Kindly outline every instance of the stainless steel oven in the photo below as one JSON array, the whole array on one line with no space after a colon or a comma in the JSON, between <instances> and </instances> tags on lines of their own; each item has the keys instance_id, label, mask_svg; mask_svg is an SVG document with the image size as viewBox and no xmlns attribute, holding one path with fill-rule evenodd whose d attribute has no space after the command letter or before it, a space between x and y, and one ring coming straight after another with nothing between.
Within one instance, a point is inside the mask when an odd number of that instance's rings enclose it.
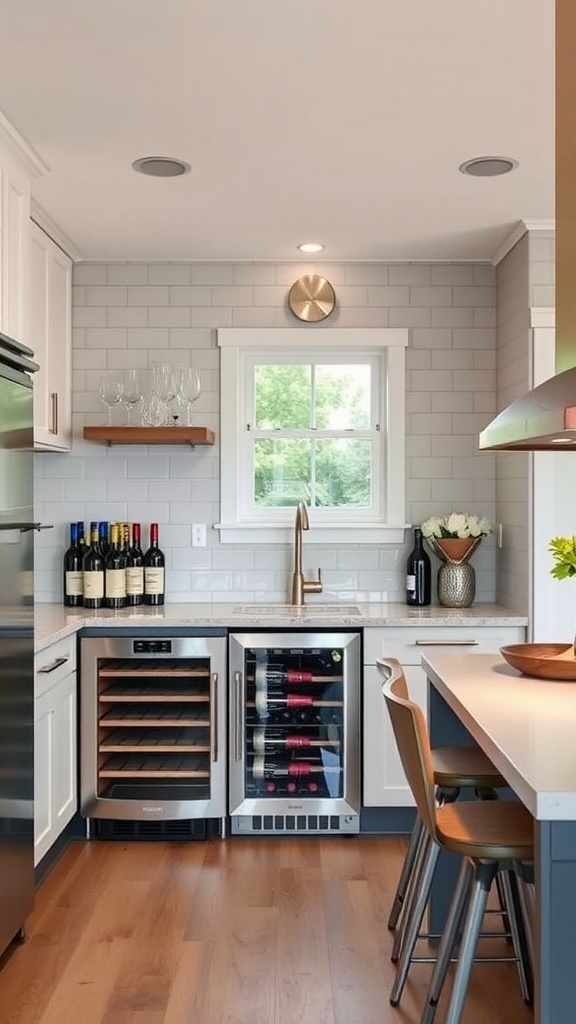
<instances>
[{"instance_id":1,"label":"stainless steel oven","mask_svg":"<svg viewBox=\"0 0 576 1024\"><path fill-rule=\"evenodd\" d=\"M231 718L229 744L229 779L231 830L233 834L355 833L359 831L360 793L360 715L361 639L360 632L269 632L231 633L229 643Z\"/></svg>"},{"instance_id":2,"label":"stainless steel oven","mask_svg":"<svg viewBox=\"0 0 576 1024\"><path fill-rule=\"evenodd\" d=\"M183 635L161 633L121 635L120 629L113 635L84 635L81 640L80 747L81 813L88 819L127 819L133 821L156 821L166 819L224 818L226 811L226 631L208 628L200 635L190 629Z\"/></svg>"}]
</instances>

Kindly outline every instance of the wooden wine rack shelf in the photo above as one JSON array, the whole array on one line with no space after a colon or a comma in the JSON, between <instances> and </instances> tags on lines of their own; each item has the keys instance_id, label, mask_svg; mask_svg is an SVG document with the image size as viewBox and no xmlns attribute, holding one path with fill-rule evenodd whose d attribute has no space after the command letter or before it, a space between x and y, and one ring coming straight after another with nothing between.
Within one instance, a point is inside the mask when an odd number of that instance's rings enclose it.
<instances>
[{"instance_id":1,"label":"wooden wine rack shelf","mask_svg":"<svg viewBox=\"0 0 576 1024\"><path fill-rule=\"evenodd\" d=\"M192 447L213 445L215 441L215 435L212 430L203 427L169 426L165 427L111 426L84 426L83 431L83 439L113 445L169 445L186 444Z\"/></svg>"},{"instance_id":2,"label":"wooden wine rack shelf","mask_svg":"<svg viewBox=\"0 0 576 1024\"><path fill-rule=\"evenodd\" d=\"M111 659L101 664L98 673L98 777L104 790L113 782L131 784L137 780L162 780L168 784L177 784L179 780L191 780L190 784L205 784L211 777L212 740L211 709L211 677L209 669L202 659L160 659L156 661L131 659Z\"/></svg>"}]
</instances>

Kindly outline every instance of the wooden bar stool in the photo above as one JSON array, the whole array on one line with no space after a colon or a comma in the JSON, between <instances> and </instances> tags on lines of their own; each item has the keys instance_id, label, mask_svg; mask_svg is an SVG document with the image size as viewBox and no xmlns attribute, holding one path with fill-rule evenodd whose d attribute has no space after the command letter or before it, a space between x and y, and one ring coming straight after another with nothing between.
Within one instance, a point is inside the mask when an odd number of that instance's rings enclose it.
<instances>
[{"instance_id":1,"label":"wooden bar stool","mask_svg":"<svg viewBox=\"0 0 576 1024\"><path fill-rule=\"evenodd\" d=\"M520 802L503 800L454 802L440 807L436 806L433 763L427 728L421 709L405 697L406 683L399 664L390 660L391 676L382 688L390 716L402 764L425 830L436 851L426 878L421 878L426 903L438 853L443 849L462 857L462 866L439 949L427 997L422 1024L431 1024L452 956L458 946L459 952L454 980L444 1024L459 1024L490 888L497 874L533 859L533 818ZM513 936L518 966L524 968L525 960L516 946L523 941L522 923L519 917L515 922L518 935Z\"/></svg>"},{"instance_id":2,"label":"wooden bar stool","mask_svg":"<svg viewBox=\"0 0 576 1024\"><path fill-rule=\"evenodd\" d=\"M452 746L432 749L432 761L437 805L441 805L457 800L463 788L473 788L481 799L490 799L496 797L495 790L505 786L506 782L483 751L473 746ZM394 942L391 957L393 963L398 961L403 943L409 916L407 909L411 895L415 896L415 883L429 848L424 827L418 815L412 832L388 919L388 928L394 930L399 926ZM408 687L399 662L395 659L376 659L376 666L386 681L393 670L397 680L397 693L405 699L409 699ZM504 912L503 895L500 894L501 911Z\"/></svg>"}]
</instances>

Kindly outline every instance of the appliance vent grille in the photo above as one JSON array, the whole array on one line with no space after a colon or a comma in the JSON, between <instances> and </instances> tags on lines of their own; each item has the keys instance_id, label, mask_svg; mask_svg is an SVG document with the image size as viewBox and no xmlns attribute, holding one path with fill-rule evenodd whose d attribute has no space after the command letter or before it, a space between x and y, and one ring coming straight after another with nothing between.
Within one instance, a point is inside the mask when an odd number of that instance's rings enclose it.
<instances>
[{"instance_id":1,"label":"appliance vent grille","mask_svg":"<svg viewBox=\"0 0 576 1024\"><path fill-rule=\"evenodd\" d=\"M99 819L92 819L92 833L94 838L104 840L120 840L149 841L162 840L183 841L206 840L214 833L210 828L207 819L140 821Z\"/></svg>"},{"instance_id":2,"label":"appliance vent grille","mask_svg":"<svg viewBox=\"0 0 576 1024\"><path fill-rule=\"evenodd\" d=\"M306 814L296 815L272 814L257 815L233 817L231 831L236 834L245 833L270 834L308 834L359 833L359 815Z\"/></svg>"}]
</instances>

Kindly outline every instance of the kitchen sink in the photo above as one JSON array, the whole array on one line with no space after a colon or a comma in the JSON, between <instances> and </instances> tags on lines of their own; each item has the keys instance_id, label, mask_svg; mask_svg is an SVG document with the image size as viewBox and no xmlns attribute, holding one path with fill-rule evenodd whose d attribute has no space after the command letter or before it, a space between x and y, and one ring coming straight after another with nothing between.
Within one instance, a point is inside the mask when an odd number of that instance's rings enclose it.
<instances>
[{"instance_id":1,"label":"kitchen sink","mask_svg":"<svg viewBox=\"0 0 576 1024\"><path fill-rule=\"evenodd\" d=\"M301 606L289 604L269 604L267 605L247 605L237 606L233 611L233 615L253 616L307 616L323 616L332 615L341 617L360 616L361 612L357 606L334 604L306 604Z\"/></svg>"}]
</instances>

